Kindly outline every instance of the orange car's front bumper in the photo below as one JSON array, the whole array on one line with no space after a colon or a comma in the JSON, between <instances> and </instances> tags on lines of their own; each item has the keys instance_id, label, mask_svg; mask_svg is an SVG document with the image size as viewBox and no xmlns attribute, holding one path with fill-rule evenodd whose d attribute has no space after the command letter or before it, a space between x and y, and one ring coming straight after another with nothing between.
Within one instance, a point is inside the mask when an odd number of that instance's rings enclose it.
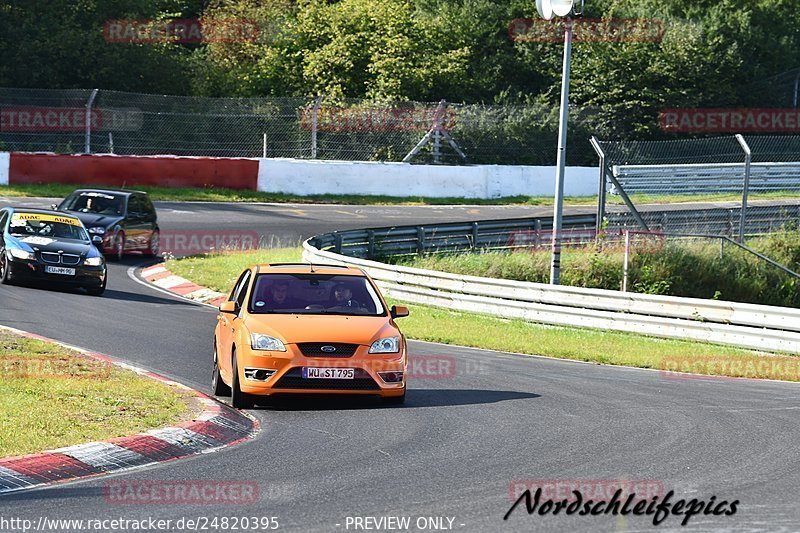
<instances>
[{"instance_id":1,"label":"orange car's front bumper","mask_svg":"<svg viewBox=\"0 0 800 533\"><path fill-rule=\"evenodd\" d=\"M368 354L369 346L359 346L354 355L347 357L311 357L303 355L297 345L286 343L286 352L270 352L253 350L249 347L242 353L237 355L239 370L239 381L242 392L255 395L304 394L377 395L384 397L402 396L405 391L407 376L407 354L404 344L400 352L389 354ZM311 379L302 377L302 367L309 367L354 369L353 379ZM402 373L402 378L396 373ZM269 377L264 376L271 373Z\"/></svg>"}]
</instances>

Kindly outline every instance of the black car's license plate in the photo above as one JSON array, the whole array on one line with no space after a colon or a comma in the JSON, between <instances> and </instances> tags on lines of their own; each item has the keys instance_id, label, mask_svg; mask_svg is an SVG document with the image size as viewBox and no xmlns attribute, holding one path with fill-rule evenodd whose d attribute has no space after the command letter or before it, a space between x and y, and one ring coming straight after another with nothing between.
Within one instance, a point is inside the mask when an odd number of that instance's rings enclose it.
<instances>
[{"instance_id":1,"label":"black car's license plate","mask_svg":"<svg viewBox=\"0 0 800 533\"><path fill-rule=\"evenodd\" d=\"M46 273L62 275L71 276L75 276L76 272L76 269L63 267L46 266L45 271Z\"/></svg>"}]
</instances>

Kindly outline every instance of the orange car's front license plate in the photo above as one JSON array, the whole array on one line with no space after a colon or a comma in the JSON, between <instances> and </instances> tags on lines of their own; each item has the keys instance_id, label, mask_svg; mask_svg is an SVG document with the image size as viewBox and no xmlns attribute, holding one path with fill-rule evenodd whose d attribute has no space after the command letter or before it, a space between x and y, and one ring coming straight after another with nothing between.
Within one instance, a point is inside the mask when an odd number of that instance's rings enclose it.
<instances>
[{"instance_id":1,"label":"orange car's front license plate","mask_svg":"<svg viewBox=\"0 0 800 533\"><path fill-rule=\"evenodd\" d=\"M302 372L302 377L308 379L354 379L354 368L332 368L310 367L303 367Z\"/></svg>"}]
</instances>

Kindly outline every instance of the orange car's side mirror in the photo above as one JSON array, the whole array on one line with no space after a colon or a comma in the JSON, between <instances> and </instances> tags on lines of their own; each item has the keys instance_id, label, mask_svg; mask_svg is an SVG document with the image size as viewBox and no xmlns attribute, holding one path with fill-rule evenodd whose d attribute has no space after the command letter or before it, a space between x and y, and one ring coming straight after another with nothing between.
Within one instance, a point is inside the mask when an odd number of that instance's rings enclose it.
<instances>
[{"instance_id":1,"label":"orange car's side mirror","mask_svg":"<svg viewBox=\"0 0 800 533\"><path fill-rule=\"evenodd\" d=\"M390 312L392 319L396 318L407 317L409 314L409 309L404 306L392 306Z\"/></svg>"},{"instance_id":2,"label":"orange car's side mirror","mask_svg":"<svg viewBox=\"0 0 800 533\"><path fill-rule=\"evenodd\" d=\"M220 312L223 313L235 314L237 312L237 308L236 302L232 301L226 301L221 304L219 308Z\"/></svg>"}]
</instances>

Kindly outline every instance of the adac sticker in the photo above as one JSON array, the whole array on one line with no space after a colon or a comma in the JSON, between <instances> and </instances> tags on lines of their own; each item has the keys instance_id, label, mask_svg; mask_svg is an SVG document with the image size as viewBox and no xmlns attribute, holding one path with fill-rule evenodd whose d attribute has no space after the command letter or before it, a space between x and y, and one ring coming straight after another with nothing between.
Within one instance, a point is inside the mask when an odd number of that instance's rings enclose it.
<instances>
[{"instance_id":1,"label":"adac sticker","mask_svg":"<svg viewBox=\"0 0 800 533\"><path fill-rule=\"evenodd\" d=\"M15 212L12 217L12 221L17 220L24 220L26 221L31 220L45 222L50 222L61 223L76 226L81 226L81 222L77 219L55 215L32 213L23 213Z\"/></svg>"}]
</instances>

